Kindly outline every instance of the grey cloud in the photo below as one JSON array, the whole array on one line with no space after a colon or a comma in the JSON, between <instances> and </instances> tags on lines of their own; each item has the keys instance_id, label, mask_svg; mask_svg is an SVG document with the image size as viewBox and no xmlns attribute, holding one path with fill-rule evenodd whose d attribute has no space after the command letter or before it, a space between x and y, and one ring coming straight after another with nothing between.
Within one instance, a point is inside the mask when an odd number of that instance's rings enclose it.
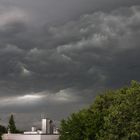
<instances>
[{"instance_id":1,"label":"grey cloud","mask_svg":"<svg viewBox=\"0 0 140 140\"><path fill-rule=\"evenodd\" d=\"M83 16L80 20L69 23L59 27L51 27L48 29L50 36L50 42L56 41L58 45L52 44L52 46L47 49L43 48L39 51L40 55L34 53L37 57L27 58L27 63L29 59L32 63L30 66L33 72L33 68L37 74L39 71L35 62L32 58L36 58L37 60L41 60L42 64L39 62L42 73L47 73L48 75L44 74L49 81L55 80L51 85L57 85L62 88L70 87L83 88L93 88L95 83L99 83L101 87L107 84L108 87L114 86L110 83L112 78L118 78L118 74L110 75L113 71L119 73L119 65L122 61L123 57L118 59L118 54L124 53L129 50L138 51L139 37L139 6L133 6L135 7L121 9L114 11L110 14L99 12L95 13L91 15L87 15ZM128 78L123 81L133 79L133 75L130 79L128 75ZM120 86L116 83L120 83L116 80L115 85ZM125 69L121 72L126 74ZM126 55L127 59L130 59L129 56ZM136 21L133 26L134 19ZM118 67L114 64L118 63ZM62 43L61 40L66 40ZM130 63L126 65L131 65ZM138 63L137 61L134 63ZM137 30L134 29L137 28Z\"/></svg>"},{"instance_id":2,"label":"grey cloud","mask_svg":"<svg viewBox=\"0 0 140 140\"><path fill-rule=\"evenodd\" d=\"M109 12L115 9L122 7L127 7L132 5L136 5L140 4L140 2L137 0L113 0L73 0L69 1L63 0L39 0L41 1L35 0L23 0L25 1L19 0L1 0L1 5L4 7L8 8L8 9L12 7L17 7L21 9L23 9L28 12L28 14L33 21L34 22L31 26L38 25L36 26L41 25L45 23L50 24L54 24L63 23L70 20L78 17L86 13L92 13L98 11Z\"/></svg>"},{"instance_id":3,"label":"grey cloud","mask_svg":"<svg viewBox=\"0 0 140 140\"><path fill-rule=\"evenodd\" d=\"M0 97L4 105L0 107L0 112L6 114L10 112L15 112L20 115L25 116L36 116L42 112L47 112L54 118L59 120L69 114L70 112L75 111L90 103L98 92L107 88L116 88L128 83L133 79L139 80L139 69L140 71L139 57L140 15L140 10L139 6L130 6L132 7L119 8L110 12L109 10L95 12L91 14L85 14L76 20L70 21L67 23L60 25L46 25L42 27L35 28L33 23L33 27L31 27L31 21L25 20L19 16L11 16L12 21L8 18L2 23L0 20ZM36 101L27 103L25 106L21 103L14 100L18 98L19 100L26 95L40 95L41 92L44 98ZM6 104L7 99L11 99L11 104L6 106ZM126 5L122 2L126 6L133 3L128 0ZM16 0L12 2L15 3L19 6ZM2 16L9 16L9 11L8 14ZM29 113L33 112L32 115Z\"/></svg>"}]
</instances>

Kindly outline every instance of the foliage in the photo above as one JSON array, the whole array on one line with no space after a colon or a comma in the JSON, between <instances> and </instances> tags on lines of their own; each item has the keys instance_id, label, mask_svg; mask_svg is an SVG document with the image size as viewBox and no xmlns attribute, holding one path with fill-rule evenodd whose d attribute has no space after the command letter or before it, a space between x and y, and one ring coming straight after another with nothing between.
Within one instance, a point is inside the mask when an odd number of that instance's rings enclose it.
<instances>
[{"instance_id":1,"label":"foliage","mask_svg":"<svg viewBox=\"0 0 140 140\"><path fill-rule=\"evenodd\" d=\"M2 140L1 136L3 136L1 135L7 132L7 130L4 126L0 125L0 140Z\"/></svg>"},{"instance_id":2,"label":"foliage","mask_svg":"<svg viewBox=\"0 0 140 140\"><path fill-rule=\"evenodd\" d=\"M118 90L105 92L105 93L99 96L97 96L93 104L87 109L82 110L77 113L72 114L68 119L64 120L63 119L61 123L60 134L60 140L140 140L140 83L136 82L137 81L132 81L130 87L125 87Z\"/></svg>"},{"instance_id":3,"label":"foliage","mask_svg":"<svg viewBox=\"0 0 140 140\"><path fill-rule=\"evenodd\" d=\"M9 121L8 130L9 128L11 133L16 133L17 131L14 119L14 117L15 116L11 115Z\"/></svg>"}]
</instances>

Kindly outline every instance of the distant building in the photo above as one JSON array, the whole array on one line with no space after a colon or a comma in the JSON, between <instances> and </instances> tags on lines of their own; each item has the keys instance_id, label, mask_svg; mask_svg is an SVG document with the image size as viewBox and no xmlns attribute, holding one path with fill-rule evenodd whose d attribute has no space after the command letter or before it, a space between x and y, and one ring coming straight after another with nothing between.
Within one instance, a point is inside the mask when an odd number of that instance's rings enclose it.
<instances>
[{"instance_id":1,"label":"distant building","mask_svg":"<svg viewBox=\"0 0 140 140\"><path fill-rule=\"evenodd\" d=\"M42 130L37 130L36 127L32 127L31 130L31 131L24 132L23 134L13 134L9 132L7 133L9 134L4 134L2 137L3 140L59 140L59 135L58 130L55 126L52 120L46 119L48 118L43 118L42 121Z\"/></svg>"}]
</instances>

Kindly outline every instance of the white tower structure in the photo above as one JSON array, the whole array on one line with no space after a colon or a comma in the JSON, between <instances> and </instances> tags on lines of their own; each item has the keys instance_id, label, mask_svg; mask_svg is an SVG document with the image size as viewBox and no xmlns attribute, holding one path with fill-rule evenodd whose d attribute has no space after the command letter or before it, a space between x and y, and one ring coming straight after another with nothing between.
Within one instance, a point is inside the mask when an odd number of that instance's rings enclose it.
<instances>
[{"instance_id":1,"label":"white tower structure","mask_svg":"<svg viewBox=\"0 0 140 140\"><path fill-rule=\"evenodd\" d=\"M42 133L45 134L50 134L50 120L46 118L44 119L42 119Z\"/></svg>"}]
</instances>

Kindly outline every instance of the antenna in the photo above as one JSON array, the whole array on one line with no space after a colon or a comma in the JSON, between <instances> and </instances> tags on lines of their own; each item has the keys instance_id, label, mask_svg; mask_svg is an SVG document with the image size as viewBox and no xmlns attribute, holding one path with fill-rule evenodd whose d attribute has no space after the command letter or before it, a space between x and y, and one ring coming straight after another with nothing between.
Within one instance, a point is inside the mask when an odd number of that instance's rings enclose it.
<instances>
[{"instance_id":1,"label":"antenna","mask_svg":"<svg viewBox=\"0 0 140 140\"><path fill-rule=\"evenodd\" d=\"M45 117L44 113L41 114L41 119L44 119Z\"/></svg>"},{"instance_id":2,"label":"antenna","mask_svg":"<svg viewBox=\"0 0 140 140\"><path fill-rule=\"evenodd\" d=\"M41 115L41 119L48 119L48 115L49 117L48 113L42 113Z\"/></svg>"}]
</instances>

